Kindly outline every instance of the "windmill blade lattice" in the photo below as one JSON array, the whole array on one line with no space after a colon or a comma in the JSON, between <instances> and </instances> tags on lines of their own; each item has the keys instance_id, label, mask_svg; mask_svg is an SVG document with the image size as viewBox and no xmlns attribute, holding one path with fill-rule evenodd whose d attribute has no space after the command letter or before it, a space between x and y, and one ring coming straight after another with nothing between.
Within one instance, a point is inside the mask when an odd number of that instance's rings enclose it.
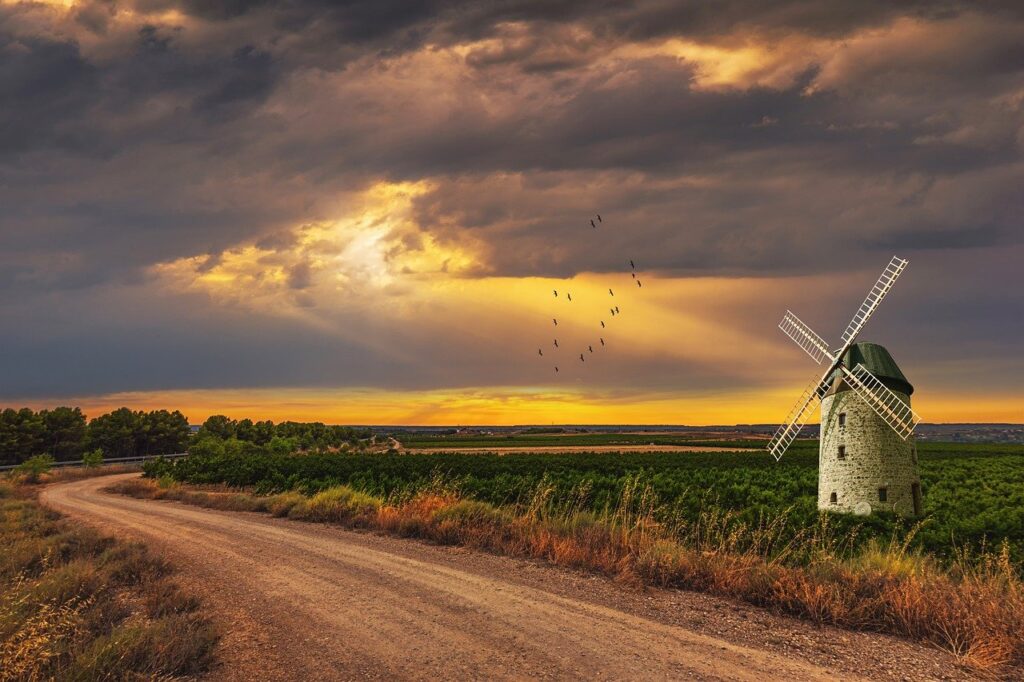
<instances>
[{"instance_id":1,"label":"windmill blade lattice","mask_svg":"<svg viewBox=\"0 0 1024 682\"><path fill-rule=\"evenodd\" d=\"M842 368L846 382L854 391L867 404L905 441L912 436L916 426L920 421L920 417L897 395L863 365L859 363L852 371L844 367Z\"/></svg>"},{"instance_id":2,"label":"windmill blade lattice","mask_svg":"<svg viewBox=\"0 0 1024 682\"><path fill-rule=\"evenodd\" d=\"M827 358L834 363L834 358L827 343L796 316L788 310L778 327L788 336L819 365Z\"/></svg>"},{"instance_id":3,"label":"windmill blade lattice","mask_svg":"<svg viewBox=\"0 0 1024 682\"><path fill-rule=\"evenodd\" d=\"M841 358L843 354L853 343L865 324L891 289L896 280L906 267L909 261L894 256L870 291L862 304L842 335L843 349L836 355Z\"/></svg>"},{"instance_id":4,"label":"windmill blade lattice","mask_svg":"<svg viewBox=\"0 0 1024 682\"><path fill-rule=\"evenodd\" d=\"M814 401L819 399L828 391L829 385L826 380L818 378L811 382L803 392L787 418L776 431L769 443L767 448L774 457L778 461L798 435L805 423L808 416L812 411Z\"/></svg>"}]
</instances>

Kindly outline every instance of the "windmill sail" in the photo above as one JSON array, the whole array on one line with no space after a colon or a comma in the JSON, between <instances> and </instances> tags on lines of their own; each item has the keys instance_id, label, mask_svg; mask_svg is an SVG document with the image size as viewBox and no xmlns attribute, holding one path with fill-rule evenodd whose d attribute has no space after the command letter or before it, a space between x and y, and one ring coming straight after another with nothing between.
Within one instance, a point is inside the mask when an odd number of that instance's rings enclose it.
<instances>
[{"instance_id":1,"label":"windmill sail","mask_svg":"<svg viewBox=\"0 0 1024 682\"><path fill-rule=\"evenodd\" d=\"M829 387L826 377L814 380L806 388L784 422L777 430L770 441L767 448L774 457L778 461L798 435L805 423L814 401L821 398L827 391Z\"/></svg>"},{"instance_id":2,"label":"windmill sail","mask_svg":"<svg viewBox=\"0 0 1024 682\"><path fill-rule=\"evenodd\" d=\"M920 421L920 417L896 394L862 364L858 364L852 371L843 366L842 369L847 383L861 399L865 401L903 440L907 440L913 433L916 426Z\"/></svg>"},{"instance_id":3,"label":"windmill sail","mask_svg":"<svg viewBox=\"0 0 1024 682\"><path fill-rule=\"evenodd\" d=\"M778 327L788 336L818 364L827 358L834 363L835 359L831 353L828 344L814 332L794 314L788 310Z\"/></svg>"},{"instance_id":4,"label":"windmill sail","mask_svg":"<svg viewBox=\"0 0 1024 682\"><path fill-rule=\"evenodd\" d=\"M889 263L873 287L842 335L842 350L835 355L840 358L848 347L852 344L863 327L889 291L909 261L894 256Z\"/></svg>"},{"instance_id":5,"label":"windmill sail","mask_svg":"<svg viewBox=\"0 0 1024 682\"><path fill-rule=\"evenodd\" d=\"M861 364L851 371L842 364L842 358L854 343L858 335L909 262L894 255L842 334L842 344L837 351L831 352L826 342L789 310L778 327L820 365L827 358L829 362L824 374L806 388L787 418L771 438L767 448L778 461L799 434L813 401L821 398L827 393L834 370L839 366L852 389L905 440L911 436L919 418L907 405Z\"/></svg>"}]
</instances>

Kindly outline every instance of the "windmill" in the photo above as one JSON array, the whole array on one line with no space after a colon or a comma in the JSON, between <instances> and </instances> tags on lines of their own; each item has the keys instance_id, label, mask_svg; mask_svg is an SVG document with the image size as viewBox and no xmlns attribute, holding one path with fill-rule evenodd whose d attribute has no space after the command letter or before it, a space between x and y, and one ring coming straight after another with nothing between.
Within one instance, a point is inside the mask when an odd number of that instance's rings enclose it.
<instances>
[{"instance_id":1,"label":"windmill","mask_svg":"<svg viewBox=\"0 0 1024 682\"><path fill-rule=\"evenodd\" d=\"M921 492L913 433L920 419L910 406L910 395L914 390L886 349L875 344L857 342L858 335L906 267L908 261L894 256L870 291L841 336L841 347L835 351L791 311L787 312L778 327L817 363L826 366L824 373L809 384L784 422L773 435L767 449L778 461L797 437L816 402L820 402L822 413L820 437L818 507L822 509L868 514L875 508L917 515L921 513Z\"/></svg>"}]
</instances>

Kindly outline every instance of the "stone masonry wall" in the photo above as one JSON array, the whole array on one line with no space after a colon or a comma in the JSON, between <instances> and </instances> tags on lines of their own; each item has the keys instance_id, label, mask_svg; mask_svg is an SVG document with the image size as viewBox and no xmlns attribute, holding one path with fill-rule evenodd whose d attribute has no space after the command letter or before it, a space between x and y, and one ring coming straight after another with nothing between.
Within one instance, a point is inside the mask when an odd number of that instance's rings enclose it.
<instances>
[{"instance_id":1,"label":"stone masonry wall","mask_svg":"<svg viewBox=\"0 0 1024 682\"><path fill-rule=\"evenodd\" d=\"M818 504L819 509L851 513L866 513L879 510L896 511L906 516L915 515L912 484L920 485L914 437L904 441L859 397L850 389L824 397L821 404L822 424L820 442ZM879 488L886 488L886 502L880 501ZM839 415L846 414L846 426L839 427ZM845 459L839 456L839 446L845 446ZM909 404L909 395L896 394ZM837 498L832 502L832 492Z\"/></svg>"}]
</instances>

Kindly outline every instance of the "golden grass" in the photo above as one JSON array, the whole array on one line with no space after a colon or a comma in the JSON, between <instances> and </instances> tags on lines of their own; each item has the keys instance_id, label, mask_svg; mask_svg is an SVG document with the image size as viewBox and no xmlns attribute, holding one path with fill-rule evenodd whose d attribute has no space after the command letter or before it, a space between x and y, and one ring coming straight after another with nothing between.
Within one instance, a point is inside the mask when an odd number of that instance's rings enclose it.
<instances>
[{"instance_id":1,"label":"golden grass","mask_svg":"<svg viewBox=\"0 0 1024 682\"><path fill-rule=\"evenodd\" d=\"M690 589L738 599L824 624L894 634L940 646L977 670L1000 673L1024 666L1024 591L1006 547L980 557L962 557L949 568L908 549L909 540L868 544L864 550L852 551L850 541L832 532L828 515L797 544L780 541L785 518L764 519L755 528L737 525L727 512L710 510L691 526L668 529L656 522L648 492L629 486L619 507L598 515L582 509L582 505L550 505L550 490L540 489L527 508L499 508L440 490L389 502L339 485L308 498L294 491L271 496L218 492L194 492L176 484L162 486L141 478L116 485L113 490L139 497L170 498L214 508L265 511L307 521L325 521L518 556L542 559L558 565L603 573L628 583Z\"/></svg>"},{"instance_id":2,"label":"golden grass","mask_svg":"<svg viewBox=\"0 0 1024 682\"><path fill-rule=\"evenodd\" d=\"M199 613L199 604L169 582L170 566L148 554L142 545L119 542L88 529L75 526L34 502L32 489L0 481L0 607L0 681L46 679L147 679L199 674L209 667L217 637L209 621Z\"/></svg>"}]
</instances>

